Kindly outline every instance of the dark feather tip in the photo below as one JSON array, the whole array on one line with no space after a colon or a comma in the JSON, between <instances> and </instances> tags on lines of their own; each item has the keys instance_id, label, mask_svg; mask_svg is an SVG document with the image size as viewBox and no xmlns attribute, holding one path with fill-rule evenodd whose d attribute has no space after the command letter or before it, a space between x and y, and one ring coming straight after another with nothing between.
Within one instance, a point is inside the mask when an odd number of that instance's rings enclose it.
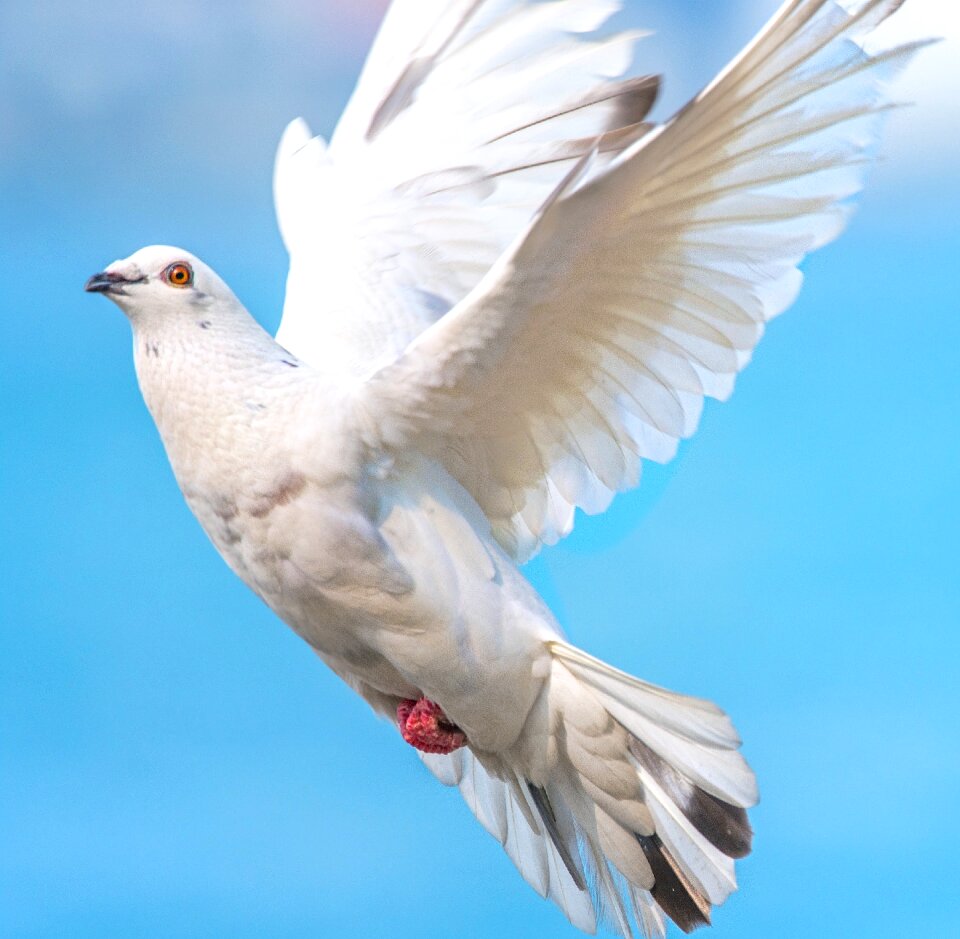
<instances>
[{"instance_id":1,"label":"dark feather tip","mask_svg":"<svg viewBox=\"0 0 960 939\"><path fill-rule=\"evenodd\" d=\"M710 903L682 872L658 835L636 837L654 874L655 881L651 893L654 899L670 919L687 934L701 926L710 925Z\"/></svg>"}]
</instances>

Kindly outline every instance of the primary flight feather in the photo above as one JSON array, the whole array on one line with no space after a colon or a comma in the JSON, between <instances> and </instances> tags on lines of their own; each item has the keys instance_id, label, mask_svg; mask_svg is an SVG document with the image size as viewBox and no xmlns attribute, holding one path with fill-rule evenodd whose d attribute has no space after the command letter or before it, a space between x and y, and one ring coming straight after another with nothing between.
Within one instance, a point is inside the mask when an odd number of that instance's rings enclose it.
<instances>
[{"instance_id":1,"label":"primary flight feather","mask_svg":"<svg viewBox=\"0 0 960 939\"><path fill-rule=\"evenodd\" d=\"M137 376L185 498L227 563L377 712L393 720L441 782L455 786L531 885L588 933L602 916L616 933L664 937L667 916L686 932L704 923L736 887L734 861L749 853L756 785L731 722L715 705L633 679L567 643L552 615L517 566L570 531L577 507L595 513L639 479L643 459L668 460L696 427L705 396L726 399L770 319L788 307L799 289L801 258L837 235L872 154L889 78L917 45L868 54L862 42L903 0L788 0L744 51L696 98L660 127L647 122L659 79L627 76L641 34L595 35L621 4L611 0L394 0L351 100L328 146L295 120L280 141L274 184L279 224L291 258L287 294L277 340L262 330L214 272L182 249L153 245L111 265L86 286L115 300L133 323Z\"/></svg>"}]
</instances>

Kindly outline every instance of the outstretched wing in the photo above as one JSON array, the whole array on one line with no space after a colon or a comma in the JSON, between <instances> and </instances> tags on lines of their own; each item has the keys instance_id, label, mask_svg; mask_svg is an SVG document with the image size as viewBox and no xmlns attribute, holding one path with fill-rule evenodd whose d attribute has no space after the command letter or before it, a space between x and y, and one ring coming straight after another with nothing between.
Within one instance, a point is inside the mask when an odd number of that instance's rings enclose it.
<instances>
[{"instance_id":1,"label":"outstretched wing","mask_svg":"<svg viewBox=\"0 0 960 939\"><path fill-rule=\"evenodd\" d=\"M656 78L621 79L632 61L637 32L598 39L593 35L621 5L620 0L395 0L384 22L357 87L328 147L299 120L289 126L279 148L275 176L275 197L280 227L291 258L286 300L278 341L310 363L356 375L366 374L374 362L391 362L417 334L459 302L489 269L575 161L596 143L607 160L650 129L643 121L657 94Z\"/></svg>"},{"instance_id":2,"label":"outstretched wing","mask_svg":"<svg viewBox=\"0 0 960 939\"><path fill-rule=\"evenodd\" d=\"M486 511L502 544L521 560L571 530L576 505L594 513L606 507L614 492L638 483L642 458L667 461L697 424L705 396L726 399L770 319L790 305L801 284L798 264L808 252L837 236L847 215L844 201L859 189L873 150L879 114L886 108L884 82L916 46L869 55L860 40L901 5L902 0L867 0L844 7L831 0L788 0L752 43L701 93L669 122L634 145L601 174L583 180L584 166L561 186L526 233L463 303L416 339L395 362L373 374L360 393L381 446L415 442L440 458Z\"/></svg>"}]
</instances>

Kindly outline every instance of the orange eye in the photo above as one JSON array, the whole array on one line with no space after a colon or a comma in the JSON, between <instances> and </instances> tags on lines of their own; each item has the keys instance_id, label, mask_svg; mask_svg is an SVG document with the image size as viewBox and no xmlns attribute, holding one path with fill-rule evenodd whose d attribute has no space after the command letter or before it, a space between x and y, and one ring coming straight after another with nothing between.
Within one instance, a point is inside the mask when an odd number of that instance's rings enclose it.
<instances>
[{"instance_id":1,"label":"orange eye","mask_svg":"<svg viewBox=\"0 0 960 939\"><path fill-rule=\"evenodd\" d=\"M163 277L168 284L178 287L185 287L190 285L193 280L193 272L191 267L187 264L182 262L170 265L164 272Z\"/></svg>"}]
</instances>

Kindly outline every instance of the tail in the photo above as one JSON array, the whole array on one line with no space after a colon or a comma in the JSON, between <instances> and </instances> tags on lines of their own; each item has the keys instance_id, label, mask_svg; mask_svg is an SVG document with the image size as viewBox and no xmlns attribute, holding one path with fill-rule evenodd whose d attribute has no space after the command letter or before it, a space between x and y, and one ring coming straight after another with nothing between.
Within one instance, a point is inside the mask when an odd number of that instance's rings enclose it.
<instances>
[{"instance_id":1,"label":"tail","mask_svg":"<svg viewBox=\"0 0 960 939\"><path fill-rule=\"evenodd\" d=\"M710 702L675 694L622 673L563 642L554 642L551 674L524 735L546 759L514 759L461 750L446 756L423 756L428 766L446 785L457 785L477 819L502 844L524 878L539 894L556 902L575 926L592 934L601 919L622 936L633 937L634 926L648 939L666 936L665 915L686 932L710 922L711 908L722 903L736 888L734 860L749 854L752 834L745 812L758 798L754 775L738 751L740 741L728 717Z\"/></svg>"}]
</instances>

